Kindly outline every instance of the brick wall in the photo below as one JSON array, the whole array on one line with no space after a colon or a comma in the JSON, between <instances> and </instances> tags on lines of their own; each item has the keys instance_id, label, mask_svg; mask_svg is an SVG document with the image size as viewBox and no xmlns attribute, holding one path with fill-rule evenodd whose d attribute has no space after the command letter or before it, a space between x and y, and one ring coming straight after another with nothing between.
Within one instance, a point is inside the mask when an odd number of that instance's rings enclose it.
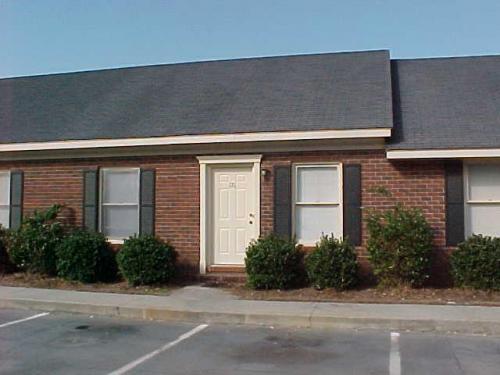
<instances>
[{"instance_id":1,"label":"brick wall","mask_svg":"<svg viewBox=\"0 0 500 375\"><path fill-rule=\"evenodd\" d=\"M345 164L361 164L362 184L362 197L363 216L370 209L382 209L392 207L396 201L408 206L421 208L433 229L435 237L434 242L436 249L434 255L433 268L431 273L432 281L437 284L444 284L448 282L447 257L451 249L445 248L445 195L444 164L439 161L391 161L385 158L385 151L348 151L275 154L266 155L262 163L262 167L271 171L275 165L289 165L293 163L338 162ZM262 180L262 192L261 225L263 233L269 233L273 227L273 178L272 174ZM367 232L363 223L362 236L362 245L357 249L360 262L365 273L369 273L369 267L366 251ZM384 197L376 190L382 186L390 192L391 197Z\"/></svg>"},{"instance_id":2,"label":"brick wall","mask_svg":"<svg viewBox=\"0 0 500 375\"><path fill-rule=\"evenodd\" d=\"M193 156L160 156L156 157L115 158L106 159L18 162L0 162L0 169L22 169L25 174L24 213L28 214L37 208L44 208L56 203L65 204L63 215L71 224L80 225L82 220L82 170L91 167L136 167L155 168L157 175L156 198L156 233L161 237L170 241L178 250L181 262L192 272L196 272L199 260L199 167L197 159ZM419 162L409 161L388 161L383 150L375 151L335 151L264 154L262 168L269 169L271 174L261 179L261 233L269 233L273 227L273 179L272 170L275 165L288 165L295 162L337 162L362 164L362 204L365 209L390 207L395 201L421 208L434 229L435 235L436 256L445 255L444 165L438 161ZM393 198L384 198L375 191L380 187L386 187L391 193ZM362 261L366 255L364 245L358 249ZM363 230L363 245L366 243L366 231Z\"/></svg>"},{"instance_id":3,"label":"brick wall","mask_svg":"<svg viewBox=\"0 0 500 375\"><path fill-rule=\"evenodd\" d=\"M24 215L29 215L35 209L45 208L57 203L65 205L61 216L73 225L81 225L82 221L83 179L82 170L93 167L134 167L155 168L157 177L156 196L156 234L172 243L179 252L179 260L183 266L192 272L198 267L199 257L199 167L197 159L193 156L183 156L181 157L157 157L123 158L76 160L24 162L0 162L0 169L20 169L24 171Z\"/></svg>"},{"instance_id":4,"label":"brick wall","mask_svg":"<svg viewBox=\"0 0 500 375\"><path fill-rule=\"evenodd\" d=\"M289 165L293 163L338 162L345 164L362 164L362 204L364 212L370 209L381 209L393 206L396 201L409 206L421 208L435 231L435 246L441 248L445 247L445 232L444 167L442 163L434 161L424 162L402 161L390 161L386 159L384 151L347 151L345 152L326 152L266 155L262 164L262 168L272 170L275 165ZM262 230L266 233L272 230L273 226L272 208L273 204L273 175L262 180L262 209L261 214ZM381 187L385 188L391 193L391 197L385 197L376 191ZM363 246L366 242L366 231L363 229ZM364 246L359 249L363 255Z\"/></svg>"}]
</instances>

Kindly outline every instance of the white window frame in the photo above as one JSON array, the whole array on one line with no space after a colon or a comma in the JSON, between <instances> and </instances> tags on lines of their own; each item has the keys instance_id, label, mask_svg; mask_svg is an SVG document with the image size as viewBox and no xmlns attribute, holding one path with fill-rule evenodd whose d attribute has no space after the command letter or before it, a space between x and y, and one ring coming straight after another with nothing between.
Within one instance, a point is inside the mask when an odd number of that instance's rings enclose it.
<instances>
[{"instance_id":1,"label":"white window frame","mask_svg":"<svg viewBox=\"0 0 500 375\"><path fill-rule=\"evenodd\" d=\"M130 167L113 167L111 168L101 168L99 174L100 174L99 179L99 232L103 233L102 232L103 216L103 206L137 206L137 228L140 228L140 168ZM104 191L104 177L105 173L110 171L113 172L133 171L137 173L137 180L138 196L137 203L103 203ZM115 244L123 244L125 238L119 238L107 237L108 242Z\"/></svg>"},{"instance_id":2,"label":"white window frame","mask_svg":"<svg viewBox=\"0 0 500 375\"><path fill-rule=\"evenodd\" d=\"M500 168L500 161L496 160L494 161L490 160L484 161L464 162L463 166L464 186L464 198L465 238L472 236L472 232L470 222L470 206L487 204L490 205L498 205L500 208L500 199L484 200L476 200L470 199L470 195L469 176L470 178L469 170L470 166L491 164L495 165Z\"/></svg>"},{"instance_id":3,"label":"white window frame","mask_svg":"<svg viewBox=\"0 0 500 375\"><path fill-rule=\"evenodd\" d=\"M318 206L330 206L339 207L339 214L340 232L343 233L343 172L342 163L338 162L318 162L314 163L294 163L292 170L292 187L291 191L292 197L292 235L296 235L296 205L311 206L315 205ZM335 167L338 171L338 188L339 196L338 203L330 202L297 202L298 186L298 169L303 168L316 168L318 167ZM305 243L301 242L302 245L307 246L315 246L317 243ZM332 233L325 233L325 235L329 235ZM316 240L319 241L320 237ZM340 236L342 239L342 234Z\"/></svg>"},{"instance_id":4,"label":"white window frame","mask_svg":"<svg viewBox=\"0 0 500 375\"><path fill-rule=\"evenodd\" d=\"M7 208L8 215L8 219L7 226L3 225L4 228L9 228L10 226L10 216L11 190L11 186L10 171L6 170L0 170L0 175L4 175L7 176L8 184L8 189L7 204L4 204L0 203L0 208Z\"/></svg>"}]
</instances>

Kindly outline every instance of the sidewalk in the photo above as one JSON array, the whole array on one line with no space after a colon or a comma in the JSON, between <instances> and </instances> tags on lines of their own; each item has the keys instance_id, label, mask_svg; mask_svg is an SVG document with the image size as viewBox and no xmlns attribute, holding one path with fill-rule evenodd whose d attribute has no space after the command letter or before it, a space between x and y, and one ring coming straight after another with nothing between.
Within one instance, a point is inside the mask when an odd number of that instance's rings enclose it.
<instances>
[{"instance_id":1,"label":"sidewalk","mask_svg":"<svg viewBox=\"0 0 500 375\"><path fill-rule=\"evenodd\" d=\"M81 292L62 290L13 287L0 286L0 308L17 308L125 317L125 318L230 324L251 324L294 327L330 327L341 328L455 332L459 333L500 335L500 307L458 306L387 304L318 303L310 302L284 302L240 300L228 293L219 289L196 286L190 286L173 291L169 296L157 296L105 293Z\"/></svg>"}]
</instances>

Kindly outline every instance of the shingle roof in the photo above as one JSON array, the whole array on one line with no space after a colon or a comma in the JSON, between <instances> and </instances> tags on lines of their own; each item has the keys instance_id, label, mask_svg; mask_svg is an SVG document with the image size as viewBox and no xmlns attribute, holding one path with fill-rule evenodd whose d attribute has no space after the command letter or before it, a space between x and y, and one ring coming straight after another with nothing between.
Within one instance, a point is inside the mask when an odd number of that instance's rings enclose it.
<instances>
[{"instance_id":1,"label":"shingle roof","mask_svg":"<svg viewBox=\"0 0 500 375\"><path fill-rule=\"evenodd\" d=\"M371 128L392 127L392 116L390 84L390 63L388 50L362 52L321 54L163 65L17 78L0 80L0 143L144 137L179 135L220 134L248 132Z\"/></svg>"},{"instance_id":2,"label":"shingle roof","mask_svg":"<svg viewBox=\"0 0 500 375\"><path fill-rule=\"evenodd\" d=\"M500 148L500 56L480 56L475 57L440 58L407 60L392 60L391 65L395 113L393 135L388 145L389 149L414 150L419 149Z\"/></svg>"}]
</instances>

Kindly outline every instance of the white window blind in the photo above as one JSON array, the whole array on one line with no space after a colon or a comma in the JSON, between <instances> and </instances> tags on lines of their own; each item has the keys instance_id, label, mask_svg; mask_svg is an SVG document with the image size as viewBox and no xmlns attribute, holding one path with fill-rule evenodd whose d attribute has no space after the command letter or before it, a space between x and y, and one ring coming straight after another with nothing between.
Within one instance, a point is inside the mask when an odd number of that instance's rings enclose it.
<instances>
[{"instance_id":1,"label":"white window blind","mask_svg":"<svg viewBox=\"0 0 500 375\"><path fill-rule=\"evenodd\" d=\"M103 169L101 176L101 232L106 235L109 239L116 240L121 240L139 232L139 169L120 169Z\"/></svg>"},{"instance_id":2,"label":"white window blind","mask_svg":"<svg viewBox=\"0 0 500 375\"><path fill-rule=\"evenodd\" d=\"M340 167L337 165L299 165L295 166L294 203L294 223L295 235L298 241L305 245L314 245L320 238L322 234L333 234L337 237L342 236L342 223L340 177Z\"/></svg>"},{"instance_id":3,"label":"white window blind","mask_svg":"<svg viewBox=\"0 0 500 375\"><path fill-rule=\"evenodd\" d=\"M10 204L10 172L0 172L0 225L5 228L9 228Z\"/></svg>"},{"instance_id":4,"label":"white window blind","mask_svg":"<svg viewBox=\"0 0 500 375\"><path fill-rule=\"evenodd\" d=\"M471 164L466 167L466 189L465 193L466 211L466 235L469 236L473 234L480 234L492 236L500 236L500 164Z\"/></svg>"}]
</instances>

